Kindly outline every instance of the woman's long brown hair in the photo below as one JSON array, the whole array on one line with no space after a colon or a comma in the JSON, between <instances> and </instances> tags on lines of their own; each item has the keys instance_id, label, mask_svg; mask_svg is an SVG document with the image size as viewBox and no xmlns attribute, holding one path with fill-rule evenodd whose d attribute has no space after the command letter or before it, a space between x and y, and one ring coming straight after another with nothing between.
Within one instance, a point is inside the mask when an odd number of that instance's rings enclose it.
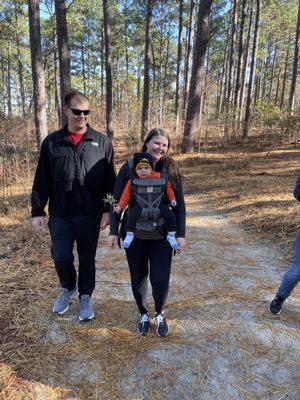
<instances>
[{"instance_id":1,"label":"woman's long brown hair","mask_svg":"<svg viewBox=\"0 0 300 400\"><path fill-rule=\"evenodd\" d=\"M182 175L179 168L177 163L174 159L167 155L166 155L161 159L164 165L168 168L169 172L170 179L173 186L176 190L177 185L181 180L182 179ZM147 151L147 143L157 136L161 136L165 137L168 141L168 149L169 149L171 141L169 136L166 132L166 131L160 128L152 128L147 135L143 144L142 151L143 152Z\"/></svg>"}]
</instances>

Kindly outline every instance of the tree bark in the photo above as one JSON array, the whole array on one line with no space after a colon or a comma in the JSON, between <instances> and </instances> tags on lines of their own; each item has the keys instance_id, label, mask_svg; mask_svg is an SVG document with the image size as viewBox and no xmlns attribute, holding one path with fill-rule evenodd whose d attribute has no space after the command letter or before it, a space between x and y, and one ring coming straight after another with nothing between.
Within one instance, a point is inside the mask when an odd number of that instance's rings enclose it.
<instances>
[{"instance_id":1,"label":"tree bark","mask_svg":"<svg viewBox=\"0 0 300 400\"><path fill-rule=\"evenodd\" d=\"M191 51L192 31L193 18L194 4L194 0L191 0L190 9L189 19L188 30L188 34L186 48L186 54L185 71L184 84L183 105L184 114L186 114L187 101L189 84L190 79L190 65Z\"/></svg>"},{"instance_id":2,"label":"tree bark","mask_svg":"<svg viewBox=\"0 0 300 400\"><path fill-rule=\"evenodd\" d=\"M243 54L243 62L241 76L241 88L239 96L239 103L238 110L239 108L238 117L238 131L240 128L241 124L243 115L244 99L244 95L246 84L246 72L248 64L249 53L250 45L251 32L253 15L253 1L251 1L250 8L249 23L246 43Z\"/></svg>"},{"instance_id":3,"label":"tree bark","mask_svg":"<svg viewBox=\"0 0 300 400\"><path fill-rule=\"evenodd\" d=\"M111 125L112 121L112 82L111 61L110 38L110 15L109 11L108 0L103 0L103 6L104 28L104 32L105 54L105 58L106 80L106 128L107 136L111 139L113 139L113 130Z\"/></svg>"},{"instance_id":4,"label":"tree bark","mask_svg":"<svg viewBox=\"0 0 300 400\"><path fill-rule=\"evenodd\" d=\"M56 31L54 27L53 30L53 49L52 47L53 55L53 65L54 73L55 101L55 106L58 118L58 126L62 126L62 119L61 121L62 113L62 107L59 94L58 78L57 57L57 44Z\"/></svg>"},{"instance_id":5,"label":"tree bark","mask_svg":"<svg viewBox=\"0 0 300 400\"><path fill-rule=\"evenodd\" d=\"M35 116L36 140L38 149L40 149L42 141L47 136L46 106L45 85L41 45L40 19L39 0L28 0L29 16L29 26L30 40L31 58L33 82L34 102Z\"/></svg>"},{"instance_id":6,"label":"tree bark","mask_svg":"<svg viewBox=\"0 0 300 400\"><path fill-rule=\"evenodd\" d=\"M81 58L82 72L83 90L83 91L86 96L86 74L85 59L84 42L84 38L82 38L81 43Z\"/></svg>"},{"instance_id":7,"label":"tree bark","mask_svg":"<svg viewBox=\"0 0 300 400\"><path fill-rule=\"evenodd\" d=\"M246 6L247 0L242 0L241 7L241 19L239 37L238 48L237 67L236 80L235 89L234 102L234 106L237 107L238 103L239 95L241 88L241 68L243 52L244 38L244 29L246 14Z\"/></svg>"},{"instance_id":8,"label":"tree bark","mask_svg":"<svg viewBox=\"0 0 300 400\"><path fill-rule=\"evenodd\" d=\"M149 101L150 79L149 71L150 59L150 30L151 22L154 0L148 0L147 7L146 27L145 42L144 66L144 79L143 102L142 110L141 133L141 139L143 142L148 130L148 119Z\"/></svg>"},{"instance_id":9,"label":"tree bark","mask_svg":"<svg viewBox=\"0 0 300 400\"><path fill-rule=\"evenodd\" d=\"M275 68L276 64L277 52L277 46L275 46L273 57L272 64L271 75L269 87L268 96L268 101L270 101L272 92L274 77Z\"/></svg>"},{"instance_id":10,"label":"tree bark","mask_svg":"<svg viewBox=\"0 0 300 400\"><path fill-rule=\"evenodd\" d=\"M252 52L252 57L250 71L249 85L248 87L247 102L246 106L244 123L243 132L243 141L247 142L248 138L250 125L250 120L251 108L253 89L253 85L255 78L256 59L257 55L258 42L259 38L259 34L260 14L261 0L256 0L256 17L255 21L254 34Z\"/></svg>"},{"instance_id":11,"label":"tree bark","mask_svg":"<svg viewBox=\"0 0 300 400\"><path fill-rule=\"evenodd\" d=\"M281 90L280 105L280 109L281 111L284 107L284 103L286 88L287 73L289 57L289 53L290 47L288 46L286 53L285 64L283 76L282 91Z\"/></svg>"},{"instance_id":12,"label":"tree bark","mask_svg":"<svg viewBox=\"0 0 300 400\"><path fill-rule=\"evenodd\" d=\"M197 29L194 49L193 50L193 61L192 72L189 91L187 111L186 115L183 138L181 146L182 152L185 153L191 150L191 137L194 128L197 122L197 114L199 113L200 107L201 85L203 77L203 72L210 33L209 16L210 16L212 0L201 0L199 6L197 24Z\"/></svg>"},{"instance_id":13,"label":"tree bark","mask_svg":"<svg viewBox=\"0 0 300 400\"><path fill-rule=\"evenodd\" d=\"M183 12L183 0L179 0L179 12L178 33L177 54L177 60L176 79L176 83L175 104L175 129L177 133L179 126L180 111L179 107L180 95L181 70L182 52L182 34Z\"/></svg>"},{"instance_id":14,"label":"tree bark","mask_svg":"<svg viewBox=\"0 0 300 400\"><path fill-rule=\"evenodd\" d=\"M21 107L23 119L25 116L25 97L24 86L23 71L23 67L21 55L20 46L20 38L18 28L18 15L16 7L15 10L15 21L16 27L15 25L16 33L16 42L17 50L18 68L19 84L20 88L21 102Z\"/></svg>"},{"instance_id":15,"label":"tree bark","mask_svg":"<svg viewBox=\"0 0 300 400\"><path fill-rule=\"evenodd\" d=\"M65 0L55 0L56 24L57 42L58 48L59 64L60 80L60 84L61 106L63 106L65 97L71 90L70 65L70 54L68 36L68 32L66 16L66 4ZM64 126L67 122L67 118L66 115L62 111L61 118L62 123Z\"/></svg>"},{"instance_id":16,"label":"tree bark","mask_svg":"<svg viewBox=\"0 0 300 400\"><path fill-rule=\"evenodd\" d=\"M298 15L296 29L295 44L294 55L293 66L292 77L289 96L289 100L288 107L290 112L293 113L294 107L294 101L296 84L298 67L299 49L299 45L300 25L300 1L298 1Z\"/></svg>"},{"instance_id":17,"label":"tree bark","mask_svg":"<svg viewBox=\"0 0 300 400\"><path fill-rule=\"evenodd\" d=\"M11 89L11 48L10 43L8 43L7 52L7 104L8 116L11 117L12 115L12 108Z\"/></svg>"},{"instance_id":18,"label":"tree bark","mask_svg":"<svg viewBox=\"0 0 300 400\"><path fill-rule=\"evenodd\" d=\"M277 81L276 90L274 104L276 107L277 105L279 95L279 91L281 78L281 68L279 68L278 76Z\"/></svg>"},{"instance_id":19,"label":"tree bark","mask_svg":"<svg viewBox=\"0 0 300 400\"><path fill-rule=\"evenodd\" d=\"M232 83L233 79L232 78L234 62L234 55L236 38L236 34L237 4L237 0L233 0L232 12L231 33L230 55L229 62L228 80L227 91L227 97L226 95L227 102L228 107L230 103L232 98Z\"/></svg>"}]
</instances>

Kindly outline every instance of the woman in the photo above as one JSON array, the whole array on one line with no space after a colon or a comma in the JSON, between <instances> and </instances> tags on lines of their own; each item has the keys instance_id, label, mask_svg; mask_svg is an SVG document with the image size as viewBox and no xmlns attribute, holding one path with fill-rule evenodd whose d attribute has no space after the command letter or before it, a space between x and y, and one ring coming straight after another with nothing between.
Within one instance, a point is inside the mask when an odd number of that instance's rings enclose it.
<instances>
[{"instance_id":1,"label":"woman","mask_svg":"<svg viewBox=\"0 0 300 400\"><path fill-rule=\"evenodd\" d=\"M143 239L135 237L130 247L125 250L130 271L132 290L136 303L141 315L138 321L137 328L138 333L143 334L149 333L150 329L150 320L147 307L147 280L150 269L150 279L155 306L155 322L157 326L156 331L159 337L167 336L169 329L164 313L164 309L168 293L172 256L172 249L164 236L162 239ZM141 151L146 152L152 156L153 161L154 171L160 172L166 167L176 197L177 205L173 210L176 218L177 230L177 242L179 246L179 254L185 250L185 205L180 172L177 163L167 155L170 145L170 138L164 130L159 128L154 128L148 133ZM114 195L114 199L118 202L130 176L129 164L126 162L120 169L115 186ZM120 218L119 214L111 212L110 233L108 241L108 245L112 248L116 246L118 242L118 229Z\"/></svg>"}]
</instances>

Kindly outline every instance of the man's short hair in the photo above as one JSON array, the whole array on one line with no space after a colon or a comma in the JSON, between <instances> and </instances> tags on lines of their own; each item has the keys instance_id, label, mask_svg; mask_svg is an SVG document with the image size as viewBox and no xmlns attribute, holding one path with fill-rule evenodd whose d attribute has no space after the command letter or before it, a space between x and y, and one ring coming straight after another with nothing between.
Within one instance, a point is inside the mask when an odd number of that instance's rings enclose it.
<instances>
[{"instance_id":1,"label":"man's short hair","mask_svg":"<svg viewBox=\"0 0 300 400\"><path fill-rule=\"evenodd\" d=\"M79 91L75 90L74 90L70 92L65 96L65 104L66 106L70 106L71 101L76 98L77 99L80 101L85 102L89 102L89 101L86 95Z\"/></svg>"}]
</instances>

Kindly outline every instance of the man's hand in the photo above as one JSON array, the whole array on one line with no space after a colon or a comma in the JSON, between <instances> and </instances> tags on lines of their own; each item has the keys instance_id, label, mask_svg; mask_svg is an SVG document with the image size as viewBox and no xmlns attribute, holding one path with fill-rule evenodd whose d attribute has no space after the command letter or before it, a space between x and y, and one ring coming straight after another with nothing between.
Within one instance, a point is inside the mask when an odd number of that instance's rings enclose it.
<instances>
[{"instance_id":1,"label":"man's hand","mask_svg":"<svg viewBox=\"0 0 300 400\"><path fill-rule=\"evenodd\" d=\"M120 214L122 210L121 209L119 205L117 204L113 207L113 211L119 214L119 212Z\"/></svg>"},{"instance_id":2,"label":"man's hand","mask_svg":"<svg viewBox=\"0 0 300 400\"><path fill-rule=\"evenodd\" d=\"M181 252L185 251L185 245L186 247L185 238L179 237L176 238L178 245L179 243L179 249L176 251L179 253L183 253Z\"/></svg>"},{"instance_id":3,"label":"man's hand","mask_svg":"<svg viewBox=\"0 0 300 400\"><path fill-rule=\"evenodd\" d=\"M108 246L111 248L115 248L118 244L118 237L115 235L109 235L108 240Z\"/></svg>"},{"instance_id":4,"label":"man's hand","mask_svg":"<svg viewBox=\"0 0 300 400\"><path fill-rule=\"evenodd\" d=\"M32 218L32 226L35 233L39 234L43 234L44 230L44 225L43 218L45 217L39 216Z\"/></svg>"},{"instance_id":5,"label":"man's hand","mask_svg":"<svg viewBox=\"0 0 300 400\"><path fill-rule=\"evenodd\" d=\"M111 213L107 212L103 214L100 225L100 229L103 230L108 226L109 226L110 222L110 214Z\"/></svg>"}]
</instances>

